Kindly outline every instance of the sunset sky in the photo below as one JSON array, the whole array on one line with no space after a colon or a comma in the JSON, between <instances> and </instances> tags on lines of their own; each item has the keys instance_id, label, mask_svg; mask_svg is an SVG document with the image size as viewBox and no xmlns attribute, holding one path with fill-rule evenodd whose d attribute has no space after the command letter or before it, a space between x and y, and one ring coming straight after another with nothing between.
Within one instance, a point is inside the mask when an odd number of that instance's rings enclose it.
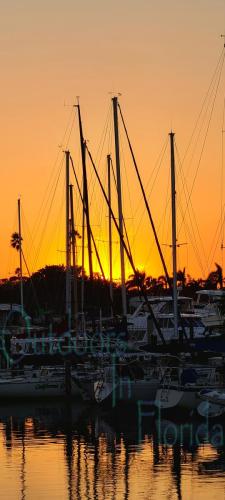
<instances>
[{"instance_id":1,"label":"sunset sky","mask_svg":"<svg viewBox=\"0 0 225 500\"><path fill-rule=\"evenodd\" d=\"M64 243L64 163L63 149L70 148L80 178L80 157L76 111L72 106L80 95L84 133L106 187L106 155L110 152L113 156L111 96L121 92L120 102L162 245L171 243L169 179L169 151L168 134L172 128L176 134L176 145L181 162L177 159L177 205L178 243L187 243L178 249L178 267L185 267L192 276L204 278L217 262L222 263L221 243L222 239L221 207L225 202L225 171L223 191L221 184L223 173L222 137L225 91L225 67L220 66L224 42L219 35L225 34L225 0L128 0L108 2L101 0L63 0L15 1L9 0L1 5L0 32L1 91L0 95L1 117L0 124L1 172L0 221L0 278L12 275L18 265L18 255L9 245L11 233L17 229L17 197L22 196L24 252L31 272L47 264L65 262ZM154 243L123 132L120 126L124 215L136 266L155 276L163 273ZM107 211L88 164L91 207L91 220L106 274L108 274L107 231ZM113 240L114 277L119 278L118 237L114 231ZM81 207L76 193L75 206L77 229L81 230ZM171 248L163 246L167 263L171 271ZM203 112L195 130L195 123L202 108ZM115 192L112 200L116 211ZM180 163L182 163L183 179L180 173ZM93 267L98 271L95 258ZM188 153L182 162L189 143ZM183 182L187 188L185 196Z\"/></svg>"}]
</instances>

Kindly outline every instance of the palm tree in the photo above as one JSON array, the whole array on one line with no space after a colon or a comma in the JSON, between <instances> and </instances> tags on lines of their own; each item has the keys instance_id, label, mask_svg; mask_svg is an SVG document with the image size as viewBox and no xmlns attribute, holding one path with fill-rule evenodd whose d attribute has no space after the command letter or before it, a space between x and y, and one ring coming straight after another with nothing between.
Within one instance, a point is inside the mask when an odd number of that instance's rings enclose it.
<instances>
[{"instance_id":1,"label":"palm tree","mask_svg":"<svg viewBox=\"0 0 225 500\"><path fill-rule=\"evenodd\" d=\"M167 289L168 283L166 277L167 276L161 275L157 278L157 284L159 287L159 288L163 289Z\"/></svg>"},{"instance_id":2,"label":"palm tree","mask_svg":"<svg viewBox=\"0 0 225 500\"><path fill-rule=\"evenodd\" d=\"M223 278L222 267L216 263L215 264L217 269L218 285L219 283L221 290L223 287Z\"/></svg>"},{"instance_id":3,"label":"palm tree","mask_svg":"<svg viewBox=\"0 0 225 500\"><path fill-rule=\"evenodd\" d=\"M145 285L147 290L149 291L155 288L157 284L157 280L151 276L147 276L145 279Z\"/></svg>"},{"instance_id":4,"label":"palm tree","mask_svg":"<svg viewBox=\"0 0 225 500\"><path fill-rule=\"evenodd\" d=\"M20 249L21 243L23 238L21 237L20 237L19 233L15 232L14 232L11 237L11 242L10 242L12 247L16 249L18 252Z\"/></svg>"},{"instance_id":5,"label":"palm tree","mask_svg":"<svg viewBox=\"0 0 225 500\"><path fill-rule=\"evenodd\" d=\"M216 263L215 262L216 270L217 271L212 271L208 276L205 282L206 289L207 288L212 288L216 289L219 284L221 289L223 285L222 270L221 266Z\"/></svg>"},{"instance_id":6,"label":"palm tree","mask_svg":"<svg viewBox=\"0 0 225 500\"><path fill-rule=\"evenodd\" d=\"M23 282L22 263L22 254L23 256L22 249L22 238L21 233L19 234L18 232L14 232L11 237L11 246L21 253L19 254L20 262L20 275L19 273L20 281L20 301L22 310L23 312L23 302L24 304L23 297Z\"/></svg>"},{"instance_id":7,"label":"palm tree","mask_svg":"<svg viewBox=\"0 0 225 500\"><path fill-rule=\"evenodd\" d=\"M185 267L182 272L182 270L178 270L177 273L177 280L180 286L182 286L182 288L184 288L186 283L186 280Z\"/></svg>"},{"instance_id":8,"label":"palm tree","mask_svg":"<svg viewBox=\"0 0 225 500\"><path fill-rule=\"evenodd\" d=\"M143 272L136 269L134 274L129 275L126 285L127 290L132 289L132 290L141 288L145 287L146 274L143 270Z\"/></svg>"}]
</instances>

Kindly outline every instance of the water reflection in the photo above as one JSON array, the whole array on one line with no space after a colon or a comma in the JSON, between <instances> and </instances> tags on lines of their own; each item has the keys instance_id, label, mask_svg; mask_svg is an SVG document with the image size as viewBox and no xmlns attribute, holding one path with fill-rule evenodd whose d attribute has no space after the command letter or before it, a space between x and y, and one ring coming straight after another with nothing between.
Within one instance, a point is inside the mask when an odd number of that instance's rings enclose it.
<instances>
[{"instance_id":1,"label":"water reflection","mask_svg":"<svg viewBox=\"0 0 225 500\"><path fill-rule=\"evenodd\" d=\"M225 425L223 421L212 423L192 420L179 422L159 416L155 418L150 415L142 420L140 433L140 421L135 410L130 409L111 412L103 411L80 402L69 404L56 401L49 403L39 402L0 406L0 436L1 474L0 478L1 498L16 499L76 499L100 500L105 499L158 499L223 498L225 489L225 447L224 443Z\"/></svg>"}]
</instances>

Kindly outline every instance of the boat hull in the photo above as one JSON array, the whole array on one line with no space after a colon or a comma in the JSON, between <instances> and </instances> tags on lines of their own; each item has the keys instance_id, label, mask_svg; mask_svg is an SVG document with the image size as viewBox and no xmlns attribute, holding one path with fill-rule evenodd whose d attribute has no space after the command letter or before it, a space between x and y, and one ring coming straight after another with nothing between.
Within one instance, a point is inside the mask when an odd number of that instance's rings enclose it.
<instances>
[{"instance_id":1,"label":"boat hull","mask_svg":"<svg viewBox=\"0 0 225 500\"><path fill-rule=\"evenodd\" d=\"M150 381L142 380L128 380L120 379L116 384L110 383L106 383L96 382L94 386L94 394L95 400L99 403L106 402L111 402L113 406L120 403L124 402L128 403L129 402L134 403L140 401L146 401L154 403L156 395L156 392L159 386L158 380L154 379Z\"/></svg>"},{"instance_id":2,"label":"boat hull","mask_svg":"<svg viewBox=\"0 0 225 500\"><path fill-rule=\"evenodd\" d=\"M0 399L11 398L40 398L59 397L63 397L66 393L65 382L62 377L58 379L46 380L34 380L18 379L12 380L12 379L0 381ZM79 396L79 389L75 384L71 384L71 396Z\"/></svg>"},{"instance_id":3,"label":"boat hull","mask_svg":"<svg viewBox=\"0 0 225 500\"><path fill-rule=\"evenodd\" d=\"M201 401L199 396L199 392L200 388L196 387L191 388L187 388L160 388L157 392L155 403L156 406L162 410L166 410L174 408L179 408L183 410L187 410L189 411L197 409Z\"/></svg>"}]
</instances>

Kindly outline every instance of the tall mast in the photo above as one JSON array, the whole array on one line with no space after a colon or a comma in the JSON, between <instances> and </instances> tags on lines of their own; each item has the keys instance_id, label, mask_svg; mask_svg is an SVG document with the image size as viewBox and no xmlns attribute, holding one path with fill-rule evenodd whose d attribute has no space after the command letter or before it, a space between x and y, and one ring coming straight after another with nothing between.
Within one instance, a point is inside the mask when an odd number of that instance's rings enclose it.
<instances>
[{"instance_id":1,"label":"tall mast","mask_svg":"<svg viewBox=\"0 0 225 500\"><path fill-rule=\"evenodd\" d=\"M23 288L23 279L22 260L22 240L21 221L21 201L22 200L18 199L18 220L19 238L19 252L20 270L20 301L22 312L23 312L24 305Z\"/></svg>"},{"instance_id":2,"label":"tall mast","mask_svg":"<svg viewBox=\"0 0 225 500\"><path fill-rule=\"evenodd\" d=\"M112 307L113 301L113 288L112 279L113 281L112 272L112 226L111 205L111 156L107 155L108 178L108 191L109 211L108 215L109 221L109 261L110 281L110 285L109 283L110 290L111 310L111 315L113 315Z\"/></svg>"},{"instance_id":3,"label":"tall mast","mask_svg":"<svg viewBox=\"0 0 225 500\"><path fill-rule=\"evenodd\" d=\"M85 280L84 282L85 274L85 268L84 270L85 262L85 214L84 203L82 206L82 271L81 290L81 310L83 329L84 325L84 288Z\"/></svg>"},{"instance_id":4,"label":"tall mast","mask_svg":"<svg viewBox=\"0 0 225 500\"><path fill-rule=\"evenodd\" d=\"M74 294L74 311L75 327L76 333L78 333L78 298L77 277L77 272L76 251L76 236L74 218L73 194L73 187L70 183L70 203L71 225L71 230L72 252L72 256L73 272Z\"/></svg>"},{"instance_id":5,"label":"tall mast","mask_svg":"<svg viewBox=\"0 0 225 500\"><path fill-rule=\"evenodd\" d=\"M70 241L70 198L69 175L70 155L70 151L65 151L66 161L66 313L68 325L68 330L71 331L71 272Z\"/></svg>"},{"instance_id":6,"label":"tall mast","mask_svg":"<svg viewBox=\"0 0 225 500\"><path fill-rule=\"evenodd\" d=\"M172 211L172 249L173 271L173 296L174 318L174 332L176 338L178 335L178 312L177 289L177 247L176 224L176 187L175 168L174 145L174 135L176 135L172 132L170 133L171 159L171 189Z\"/></svg>"},{"instance_id":7,"label":"tall mast","mask_svg":"<svg viewBox=\"0 0 225 500\"><path fill-rule=\"evenodd\" d=\"M119 222L120 238L120 250L121 272L121 276L122 298L122 305L123 315L125 316L127 311L126 298L125 275L125 261L124 257L123 234L123 221L122 198L121 180L120 163L120 154L119 141L118 118L118 99L116 96L112 98L113 106L114 127L115 145L116 166L117 178L117 183L118 205Z\"/></svg>"},{"instance_id":8,"label":"tall mast","mask_svg":"<svg viewBox=\"0 0 225 500\"><path fill-rule=\"evenodd\" d=\"M81 116L80 107L79 103L77 104L78 112L79 126L80 136L81 154L82 158L83 180L83 198L85 206L85 210L87 226L87 236L88 250L89 266L89 270L90 278L92 281L93 277L93 271L92 256L91 233L90 221L89 208L89 203L88 190L87 181L86 158L86 144L84 139L83 132Z\"/></svg>"}]
</instances>

